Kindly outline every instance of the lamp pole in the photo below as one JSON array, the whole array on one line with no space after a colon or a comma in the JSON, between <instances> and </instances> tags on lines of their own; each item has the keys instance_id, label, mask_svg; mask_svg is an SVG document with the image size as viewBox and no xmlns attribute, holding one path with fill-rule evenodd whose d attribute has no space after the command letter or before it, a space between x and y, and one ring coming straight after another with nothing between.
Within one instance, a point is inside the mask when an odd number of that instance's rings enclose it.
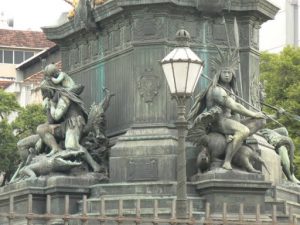
<instances>
[{"instance_id":1,"label":"lamp pole","mask_svg":"<svg viewBox=\"0 0 300 225\"><path fill-rule=\"evenodd\" d=\"M187 192L186 179L187 181L186 172L186 156L185 141L187 126L187 121L185 116L186 108L185 104L186 100L185 97L178 97L177 99L176 97L177 105L177 120L175 124L177 128L178 132L178 138L177 161L177 188L176 197L177 195L176 204L176 208L177 218L182 219L188 218L187 217Z\"/></svg>"},{"instance_id":2,"label":"lamp pole","mask_svg":"<svg viewBox=\"0 0 300 225\"><path fill-rule=\"evenodd\" d=\"M200 77L203 67L203 62L189 47L190 35L186 30L182 29L176 33L177 46L161 61L164 74L166 78L172 97L176 99L177 103L177 112L178 116L175 124L178 131L177 167L177 193L176 208L177 218L182 219L187 219L187 207L186 164L186 159L185 140L187 128L187 121L185 116L186 110L186 99L191 96Z\"/></svg>"}]
</instances>

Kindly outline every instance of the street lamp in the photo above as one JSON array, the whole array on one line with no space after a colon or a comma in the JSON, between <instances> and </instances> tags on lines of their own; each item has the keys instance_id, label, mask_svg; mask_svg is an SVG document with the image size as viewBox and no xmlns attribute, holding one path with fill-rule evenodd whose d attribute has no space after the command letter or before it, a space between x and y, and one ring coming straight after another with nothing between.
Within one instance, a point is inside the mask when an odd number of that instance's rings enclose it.
<instances>
[{"instance_id":1,"label":"street lamp","mask_svg":"<svg viewBox=\"0 0 300 225\"><path fill-rule=\"evenodd\" d=\"M177 193L176 208L177 218L183 219L187 218L187 203L186 180L186 162L185 139L185 135L187 128L187 121L185 117L185 100L192 95L199 79L203 68L203 61L189 48L190 34L185 30L181 29L176 34L177 47L170 52L161 62L164 74L171 92L171 96L175 98L177 102L177 111L178 117L176 123L175 123L178 130L178 139L177 162Z\"/></svg>"}]
</instances>

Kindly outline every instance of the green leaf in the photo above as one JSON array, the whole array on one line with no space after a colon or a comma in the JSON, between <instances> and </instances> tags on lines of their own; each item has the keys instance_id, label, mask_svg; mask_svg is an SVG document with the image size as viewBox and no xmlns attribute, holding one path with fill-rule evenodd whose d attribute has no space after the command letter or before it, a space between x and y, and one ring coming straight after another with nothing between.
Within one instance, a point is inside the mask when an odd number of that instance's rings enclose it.
<instances>
[{"instance_id":1,"label":"green leaf","mask_svg":"<svg viewBox=\"0 0 300 225\"><path fill-rule=\"evenodd\" d=\"M29 105L24 108L21 109L18 116L14 122L13 121L12 125L19 139L23 138L36 133L36 129L38 125L45 123L47 121L47 117L46 114L43 109L42 105L34 104L33 105Z\"/></svg>"},{"instance_id":2,"label":"green leaf","mask_svg":"<svg viewBox=\"0 0 300 225\"><path fill-rule=\"evenodd\" d=\"M261 79L265 84L265 89L267 96L265 102L274 106L281 107L283 108L291 114L300 115L300 48L296 48L288 46L280 54L273 54L265 52L262 52L261 56L260 69ZM300 155L299 151L300 147L300 121L298 121L289 116L283 116L279 121L288 129L290 137L293 139L296 148L294 165L297 168L296 175L299 180L300 176ZM273 128L279 125L270 124L269 127ZM263 109L264 110L270 113L270 111Z\"/></svg>"}]
</instances>

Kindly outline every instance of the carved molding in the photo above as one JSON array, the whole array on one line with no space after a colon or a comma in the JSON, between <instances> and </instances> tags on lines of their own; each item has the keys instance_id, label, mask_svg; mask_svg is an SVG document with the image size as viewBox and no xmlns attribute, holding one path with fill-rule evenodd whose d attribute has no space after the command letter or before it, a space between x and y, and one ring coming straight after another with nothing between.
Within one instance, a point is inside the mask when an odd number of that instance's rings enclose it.
<instances>
[{"instance_id":1,"label":"carved molding","mask_svg":"<svg viewBox=\"0 0 300 225\"><path fill-rule=\"evenodd\" d=\"M260 26L258 22L254 22L251 27L251 46L256 49L258 50L259 48L259 32Z\"/></svg>"},{"instance_id":2,"label":"carved molding","mask_svg":"<svg viewBox=\"0 0 300 225\"><path fill-rule=\"evenodd\" d=\"M152 69L148 69L139 77L138 82L138 89L140 93L140 96L144 98L145 103L151 103L156 95L158 95L161 84L159 76L155 75L153 69L151 68Z\"/></svg>"},{"instance_id":3,"label":"carved molding","mask_svg":"<svg viewBox=\"0 0 300 225\"><path fill-rule=\"evenodd\" d=\"M235 46L234 33L234 28L233 21L227 18L226 17L224 22L222 17L219 17L215 19L213 24L212 25L212 37L214 44L227 46L230 45L231 47ZM228 39L229 37L229 41Z\"/></svg>"},{"instance_id":4,"label":"carved molding","mask_svg":"<svg viewBox=\"0 0 300 225\"><path fill-rule=\"evenodd\" d=\"M44 27L43 30L46 35L48 39L57 42L61 39L63 39L73 34L82 29L87 29L91 26L93 27L109 17L114 17L117 13L120 16L124 15L123 11L128 7L133 6L131 5L145 7L145 5L156 5L170 3L170 4L180 6L181 8L185 6L197 8L197 1L178 1L170 0L166 1L140 0L133 1L125 0L120 1L118 0L111 0L102 5L97 6L93 11L88 11L82 6L82 12L78 13L82 16L80 18L68 21L55 27ZM254 15L258 15L261 22L274 18L279 9L268 1L264 0L256 1L258 0L241 0L237 1L232 1L230 8L231 10L254 14ZM161 23L161 27L164 27L163 19L157 22ZM74 20L79 21L78 26L74 24ZM229 6L225 5L225 10L229 10ZM87 17L89 12L92 17ZM81 0L82 3L88 0ZM93 18L90 20L92 21L90 24L89 18ZM259 11L259 14L255 13ZM163 32L166 30L162 30ZM84 25L89 24L86 26Z\"/></svg>"},{"instance_id":5,"label":"carved molding","mask_svg":"<svg viewBox=\"0 0 300 225\"><path fill-rule=\"evenodd\" d=\"M249 74L250 78L250 80L249 89L251 93L250 94L251 97L250 98L252 105L258 107L261 105L259 103L260 99L260 95L259 82L260 84L259 75L259 69L257 65L259 65L259 58L253 58L252 64L251 67L255 70L251 73L253 74Z\"/></svg>"},{"instance_id":6,"label":"carved molding","mask_svg":"<svg viewBox=\"0 0 300 225\"><path fill-rule=\"evenodd\" d=\"M251 37L249 33L250 31L249 32L249 27L248 23L242 23L242 25L238 27L241 29L239 29L240 35L240 47L248 47L250 45L249 40L250 36Z\"/></svg>"},{"instance_id":7,"label":"carved molding","mask_svg":"<svg viewBox=\"0 0 300 225\"><path fill-rule=\"evenodd\" d=\"M75 11L75 15L73 21L75 27L79 28L83 28L87 30L92 30L97 28L97 27L93 13L93 10L91 4L89 0L79 0L78 6L76 7Z\"/></svg>"},{"instance_id":8,"label":"carved molding","mask_svg":"<svg viewBox=\"0 0 300 225\"><path fill-rule=\"evenodd\" d=\"M163 38L164 36L164 26L163 19L159 17L156 17L152 15L146 15L144 16L135 18L134 23L134 39L137 40L143 40L156 39Z\"/></svg>"},{"instance_id":9,"label":"carved molding","mask_svg":"<svg viewBox=\"0 0 300 225\"><path fill-rule=\"evenodd\" d=\"M135 159L130 159L127 164L128 177L127 180L130 181L147 181L158 180L158 159L154 158L149 159L145 158L133 158Z\"/></svg>"}]
</instances>

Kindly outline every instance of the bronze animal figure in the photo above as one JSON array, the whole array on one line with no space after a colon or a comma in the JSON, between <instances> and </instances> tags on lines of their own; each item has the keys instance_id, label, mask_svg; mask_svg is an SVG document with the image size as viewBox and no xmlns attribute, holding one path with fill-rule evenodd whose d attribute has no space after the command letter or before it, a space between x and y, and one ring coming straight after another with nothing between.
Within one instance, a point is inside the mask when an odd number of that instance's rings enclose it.
<instances>
[{"instance_id":1,"label":"bronze animal figure","mask_svg":"<svg viewBox=\"0 0 300 225\"><path fill-rule=\"evenodd\" d=\"M210 169L205 167L211 167L213 162L221 162L224 160L227 143L226 137L220 133L212 132L213 133L206 134L202 136L199 144L200 152L198 156L197 162L197 166L200 171ZM251 162L253 159L260 163L268 170L264 161L250 146L243 144L239 149L237 153L233 158L232 162L234 166L245 171L253 173L261 173L260 171L254 168ZM209 166L207 165L207 161L203 159L209 159Z\"/></svg>"}]
</instances>

